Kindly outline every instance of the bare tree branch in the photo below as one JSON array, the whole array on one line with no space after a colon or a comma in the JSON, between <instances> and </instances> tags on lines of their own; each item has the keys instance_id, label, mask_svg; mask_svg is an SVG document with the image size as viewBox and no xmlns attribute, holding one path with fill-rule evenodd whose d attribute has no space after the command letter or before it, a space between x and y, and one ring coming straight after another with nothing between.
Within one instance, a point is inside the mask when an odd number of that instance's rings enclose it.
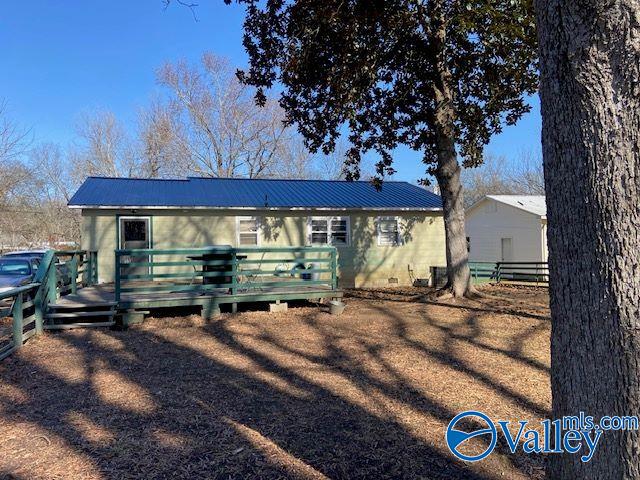
<instances>
[{"instance_id":1,"label":"bare tree branch","mask_svg":"<svg viewBox=\"0 0 640 480\"><path fill-rule=\"evenodd\" d=\"M196 9L199 5L200 4L186 2L183 0L173 0L180 5L187 8L191 11L193 18L195 22L199 22L196 14ZM169 5L171 4L172 0L168 0L163 0L164 8L164 10L168 9Z\"/></svg>"}]
</instances>

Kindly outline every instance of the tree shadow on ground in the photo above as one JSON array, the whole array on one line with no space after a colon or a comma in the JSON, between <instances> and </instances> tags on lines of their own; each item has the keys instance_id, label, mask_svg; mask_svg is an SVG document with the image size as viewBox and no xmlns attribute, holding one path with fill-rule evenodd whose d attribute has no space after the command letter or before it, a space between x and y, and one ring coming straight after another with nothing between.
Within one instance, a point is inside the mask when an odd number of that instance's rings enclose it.
<instances>
[{"instance_id":1,"label":"tree shadow on ground","mask_svg":"<svg viewBox=\"0 0 640 480\"><path fill-rule=\"evenodd\" d=\"M412 291L413 292L407 292L400 289L385 289L363 288L361 289L350 289L345 292L345 298L351 298L372 299L396 302L403 302L422 303L430 305L472 311L480 313L491 313L536 319L537 320L545 320L550 322L551 318L549 313L534 313L522 310L506 297L492 296L493 299L497 301L495 305L491 306L484 306L482 300L478 301L467 299L437 300L436 289L430 288L426 288L424 293ZM543 311L549 308L535 308L535 310Z\"/></svg>"},{"instance_id":2,"label":"tree shadow on ground","mask_svg":"<svg viewBox=\"0 0 640 480\"><path fill-rule=\"evenodd\" d=\"M3 447L23 442L34 449L35 439L19 438L26 425L45 434L51 444L40 451L49 461L45 475L27 469L40 455L25 451L26 462L7 470L17 475L89 477L198 478L499 478L486 468L474 468L457 461L439 445L425 441L424 431L431 427L418 424L426 418L439 425L445 424L458 412L427 394L384 352L389 344L411 349L416 356L468 375L500 395L542 416L544 408L462 361L454 352L426 346L409 333L404 319L388 307L380 307L379 315L389 319L390 338L334 322L332 317L307 309L299 324L283 320L281 327L289 332L278 336L278 324L242 323L230 317L199 327L136 328L126 332L88 331L67 333L32 343L31 349L51 343L43 355L18 355L0 369L5 388L0 390L0 422L9 428L13 437ZM443 336L484 349L473 336L440 328ZM538 368L515 350L500 353L529 367ZM516 460L502 459L526 477L529 466ZM437 323L425 316L425 322L438 329Z\"/></svg>"}]
</instances>

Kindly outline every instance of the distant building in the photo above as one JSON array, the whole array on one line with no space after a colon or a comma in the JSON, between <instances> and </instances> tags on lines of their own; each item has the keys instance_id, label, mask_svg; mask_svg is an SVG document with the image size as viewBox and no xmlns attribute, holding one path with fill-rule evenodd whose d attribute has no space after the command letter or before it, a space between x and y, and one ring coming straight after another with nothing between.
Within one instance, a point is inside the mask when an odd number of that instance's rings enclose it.
<instances>
[{"instance_id":1,"label":"distant building","mask_svg":"<svg viewBox=\"0 0 640 480\"><path fill-rule=\"evenodd\" d=\"M488 195L470 207L466 212L466 232L468 237L469 257L471 261L482 262L547 262L548 258L546 233L547 229L546 204L544 196L522 195Z\"/></svg>"}]
</instances>

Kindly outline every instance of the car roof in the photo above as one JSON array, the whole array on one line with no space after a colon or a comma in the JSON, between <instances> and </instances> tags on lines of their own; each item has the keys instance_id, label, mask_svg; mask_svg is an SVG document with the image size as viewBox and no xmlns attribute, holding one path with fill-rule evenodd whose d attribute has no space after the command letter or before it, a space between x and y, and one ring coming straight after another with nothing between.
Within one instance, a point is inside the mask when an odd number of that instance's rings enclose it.
<instances>
[{"instance_id":1,"label":"car roof","mask_svg":"<svg viewBox=\"0 0 640 480\"><path fill-rule=\"evenodd\" d=\"M46 252L46 250L31 250L29 251L18 251L8 252L2 255L3 256L27 256L44 255Z\"/></svg>"}]
</instances>

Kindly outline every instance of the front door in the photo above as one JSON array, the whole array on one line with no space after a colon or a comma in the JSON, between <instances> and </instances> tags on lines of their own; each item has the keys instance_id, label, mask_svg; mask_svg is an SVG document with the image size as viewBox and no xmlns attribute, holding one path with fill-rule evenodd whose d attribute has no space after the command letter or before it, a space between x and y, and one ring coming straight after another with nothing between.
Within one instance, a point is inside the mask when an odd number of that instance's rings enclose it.
<instances>
[{"instance_id":1,"label":"front door","mask_svg":"<svg viewBox=\"0 0 640 480\"><path fill-rule=\"evenodd\" d=\"M150 228L150 217L120 217L119 220L119 248L124 250L143 249L147 249L151 248ZM130 267L121 268L121 274L126 275L145 275L150 273L150 266L135 265ZM139 255L123 256L122 263L148 263L150 259L149 255Z\"/></svg>"}]
</instances>

